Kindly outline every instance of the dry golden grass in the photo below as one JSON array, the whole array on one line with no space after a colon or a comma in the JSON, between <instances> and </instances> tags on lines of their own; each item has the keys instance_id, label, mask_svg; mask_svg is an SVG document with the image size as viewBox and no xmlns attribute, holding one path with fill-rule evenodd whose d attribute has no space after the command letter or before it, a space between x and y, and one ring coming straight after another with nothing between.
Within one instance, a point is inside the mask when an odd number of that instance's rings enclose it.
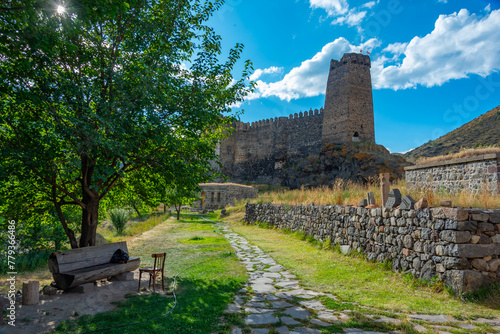
<instances>
[{"instance_id":1,"label":"dry golden grass","mask_svg":"<svg viewBox=\"0 0 500 334\"><path fill-rule=\"evenodd\" d=\"M310 203L314 203L314 205L358 205L362 199L367 197L367 192L371 191L374 193L377 205L381 206L381 197L379 184L376 180L370 185L363 185L338 179L330 187L324 186L319 188L307 189L303 188L295 190L278 191L261 193L258 198L251 201L254 203L268 203L292 205L306 205ZM405 180L399 180L391 185L391 188L395 188L399 189L402 195L409 195L417 201L422 197L426 197L430 206L439 206L440 200L451 200L454 206L490 209L500 209L500 196L496 195L492 195L486 191L475 193L463 191L452 194L445 192L439 192L435 193L430 190L420 189L408 189Z\"/></svg>"},{"instance_id":2,"label":"dry golden grass","mask_svg":"<svg viewBox=\"0 0 500 334\"><path fill-rule=\"evenodd\" d=\"M500 147L494 146L487 147L474 149L464 149L457 153L445 155L430 157L424 157L420 158L416 161L416 165L420 165L429 163L445 161L460 158L464 158L476 156L481 155L496 153L500 153Z\"/></svg>"}]
</instances>

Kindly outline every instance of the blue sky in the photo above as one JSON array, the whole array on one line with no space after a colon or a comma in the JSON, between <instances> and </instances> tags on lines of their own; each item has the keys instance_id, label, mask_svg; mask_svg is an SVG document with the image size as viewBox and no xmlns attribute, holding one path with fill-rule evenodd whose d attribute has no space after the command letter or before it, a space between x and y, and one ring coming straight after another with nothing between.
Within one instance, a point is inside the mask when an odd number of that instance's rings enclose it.
<instances>
[{"instance_id":1,"label":"blue sky","mask_svg":"<svg viewBox=\"0 0 500 334\"><path fill-rule=\"evenodd\" d=\"M242 58L252 60L255 71L251 79L257 82L257 90L234 110L244 109L240 121L251 122L323 107L326 84L330 59L340 59L345 52L371 52L376 142L395 152L404 152L437 138L466 123L500 104L500 1L422 0L228 0L209 22L221 36L226 51L237 42L245 44Z\"/></svg>"}]
</instances>

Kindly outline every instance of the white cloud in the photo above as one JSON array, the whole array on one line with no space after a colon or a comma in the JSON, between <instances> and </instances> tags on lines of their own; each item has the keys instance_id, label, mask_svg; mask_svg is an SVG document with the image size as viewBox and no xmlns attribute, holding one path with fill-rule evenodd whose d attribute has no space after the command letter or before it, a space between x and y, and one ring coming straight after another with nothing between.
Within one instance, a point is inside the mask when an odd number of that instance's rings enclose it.
<instances>
[{"instance_id":1,"label":"white cloud","mask_svg":"<svg viewBox=\"0 0 500 334\"><path fill-rule=\"evenodd\" d=\"M424 37L415 37L408 43L395 43L386 47L383 51L397 56L402 53L401 60L389 57L383 56L372 62L372 81L375 89L385 88L398 89L413 88L419 85L430 87L442 84L453 79L467 78L471 73L486 76L493 72L500 70L500 10L493 11L482 18L478 18L475 14L470 14L465 8L458 13L447 15L442 15L436 20L434 30Z\"/></svg>"},{"instance_id":2,"label":"white cloud","mask_svg":"<svg viewBox=\"0 0 500 334\"><path fill-rule=\"evenodd\" d=\"M378 1L371 1L366 3L361 6L361 7L368 8L372 8L377 4L378 4L380 0L376 0Z\"/></svg>"},{"instance_id":3,"label":"white cloud","mask_svg":"<svg viewBox=\"0 0 500 334\"><path fill-rule=\"evenodd\" d=\"M336 16L345 14L348 12L349 6L346 0L310 0L310 6L315 9L317 8L321 8L325 10L328 14L330 16Z\"/></svg>"},{"instance_id":4,"label":"white cloud","mask_svg":"<svg viewBox=\"0 0 500 334\"><path fill-rule=\"evenodd\" d=\"M250 100L262 97L268 97L275 96L282 100L290 100L299 98L317 96L325 93L328 70L331 59L340 59L345 52L357 52L361 49L366 50L371 50L379 45L379 41L373 38L359 45L353 45L344 38L339 38L325 45L320 52L316 53L312 58L304 61L299 66L294 68L288 73L280 81L268 83L261 80L256 81L258 90L246 99Z\"/></svg>"},{"instance_id":5,"label":"white cloud","mask_svg":"<svg viewBox=\"0 0 500 334\"><path fill-rule=\"evenodd\" d=\"M491 12L491 4L490 3L485 7L485 11L490 12Z\"/></svg>"},{"instance_id":6,"label":"white cloud","mask_svg":"<svg viewBox=\"0 0 500 334\"><path fill-rule=\"evenodd\" d=\"M283 71L283 67L278 67L274 66L264 69L258 69L248 78L253 81L256 80L265 74L275 74L280 73Z\"/></svg>"},{"instance_id":7,"label":"white cloud","mask_svg":"<svg viewBox=\"0 0 500 334\"><path fill-rule=\"evenodd\" d=\"M447 0L437 0L438 2L442 3L446 3L449 1Z\"/></svg>"},{"instance_id":8,"label":"white cloud","mask_svg":"<svg viewBox=\"0 0 500 334\"><path fill-rule=\"evenodd\" d=\"M367 15L367 11L362 11L355 7L350 9L347 0L309 0L311 8L316 9L320 8L326 11L329 17L334 17L332 24L341 25L346 24L350 26L358 26ZM370 1L360 6L363 8L371 8L376 5L379 1Z\"/></svg>"}]
</instances>

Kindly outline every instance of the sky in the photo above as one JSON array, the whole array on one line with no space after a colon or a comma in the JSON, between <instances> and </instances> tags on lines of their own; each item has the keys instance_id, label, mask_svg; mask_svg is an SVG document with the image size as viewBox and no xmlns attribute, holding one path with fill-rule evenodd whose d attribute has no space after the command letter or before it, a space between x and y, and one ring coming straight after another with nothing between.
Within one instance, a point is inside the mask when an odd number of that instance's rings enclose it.
<instances>
[{"instance_id":1,"label":"sky","mask_svg":"<svg viewBox=\"0 0 500 334\"><path fill-rule=\"evenodd\" d=\"M209 23L221 37L225 53L238 42L244 45L242 60L251 59L254 71L249 79L256 81L256 90L232 110L243 111L239 119L247 123L323 107L330 59L340 59L346 52L370 53L376 141L393 152L405 152L440 137L492 109L500 104L500 0L358 0L227 0L222 8L214 14ZM235 79L241 73L243 60L235 73Z\"/></svg>"}]
</instances>

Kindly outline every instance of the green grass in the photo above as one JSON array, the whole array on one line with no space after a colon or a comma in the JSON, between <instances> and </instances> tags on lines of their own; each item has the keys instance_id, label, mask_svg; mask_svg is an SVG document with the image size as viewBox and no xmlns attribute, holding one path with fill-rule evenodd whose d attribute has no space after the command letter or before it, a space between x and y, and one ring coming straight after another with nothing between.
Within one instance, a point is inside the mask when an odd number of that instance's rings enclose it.
<instances>
[{"instance_id":1,"label":"green grass","mask_svg":"<svg viewBox=\"0 0 500 334\"><path fill-rule=\"evenodd\" d=\"M240 223L232 223L232 229L236 232L241 234L253 244L258 246L297 276L302 286L315 290L332 293L343 302L355 302L363 306L394 313L399 312L412 313L445 314L470 318L481 316L498 316L500 308L500 293L498 288L490 289L488 293L483 293L479 296L473 296L467 301L463 301L443 290L437 289L435 285L428 286L410 282L402 274L394 273L386 269L381 265L365 261L361 256L345 256L329 249L321 249L321 245L308 243L304 237L297 233L283 233L277 230L260 228L252 225L244 225ZM490 292L490 297L484 297Z\"/></svg>"},{"instance_id":2,"label":"green grass","mask_svg":"<svg viewBox=\"0 0 500 334\"><path fill-rule=\"evenodd\" d=\"M156 227L154 231L147 232L129 244L129 254L141 257L141 266L152 265L151 253L166 252L167 256L165 271L171 290L173 277L179 272L186 269L178 278L176 291L178 302L177 306L171 314L143 324L108 330L106 333L210 333L218 330L219 321L227 304L233 300L233 296L247 279L245 268L238 260L227 240L216 233L213 224L203 220L198 216L182 213L180 221L170 220ZM151 293L146 295L134 295L122 302L113 311L66 321L57 328L56 333L77 333L134 322L141 322L161 315L169 311L173 305L173 297ZM235 315L229 324L224 325L228 331L232 323L240 323L242 318Z\"/></svg>"}]
</instances>

